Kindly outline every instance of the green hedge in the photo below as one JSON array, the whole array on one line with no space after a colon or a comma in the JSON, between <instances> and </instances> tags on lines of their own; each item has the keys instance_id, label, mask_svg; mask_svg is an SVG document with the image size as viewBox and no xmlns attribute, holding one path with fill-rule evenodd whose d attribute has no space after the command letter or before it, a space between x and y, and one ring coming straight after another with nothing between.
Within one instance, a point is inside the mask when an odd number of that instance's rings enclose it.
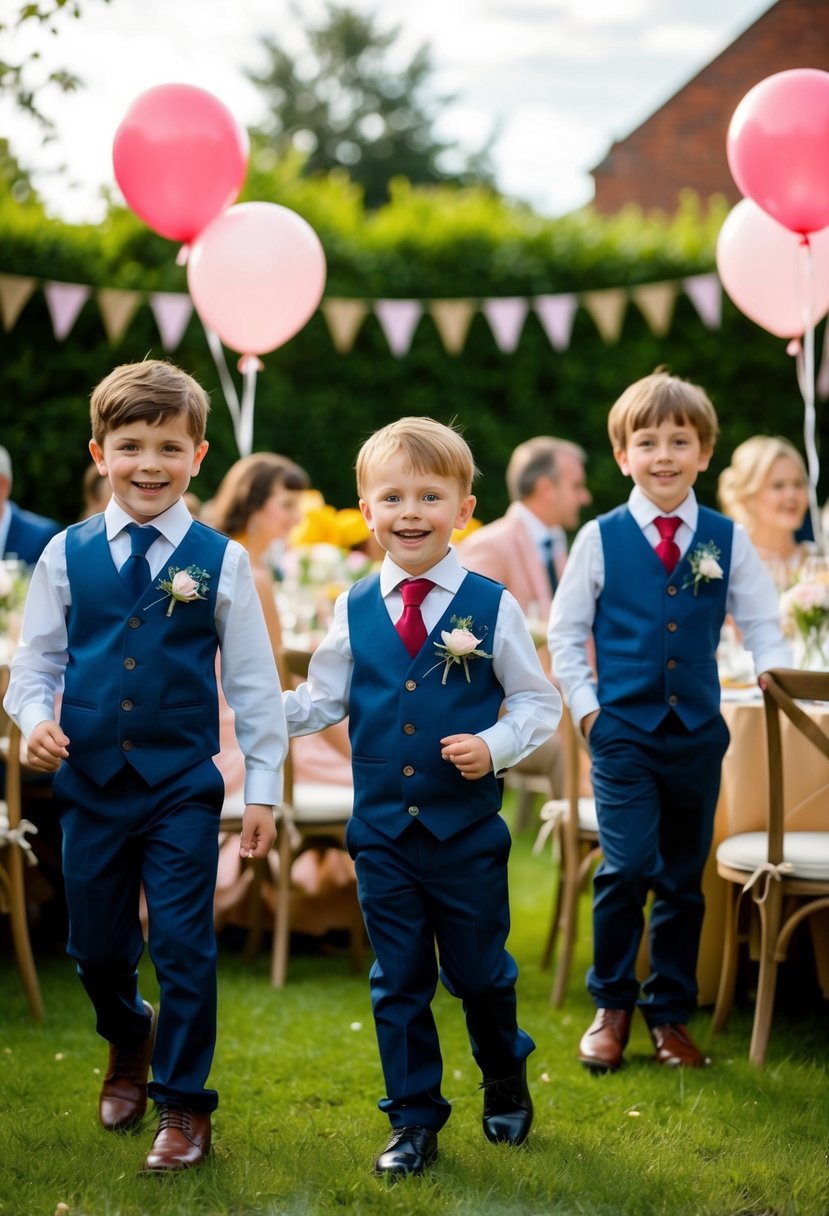
<instances>
[{"instance_id":1,"label":"green hedge","mask_svg":"<svg viewBox=\"0 0 829 1216\"><path fill-rule=\"evenodd\" d=\"M608 408L625 385L661 364L707 388L719 412L722 433L711 469L699 482L700 497L713 505L717 473L738 441L756 432L783 433L802 447L802 402L786 345L751 323L724 298L722 329L709 331L681 292L669 334L657 338L631 304L619 342L606 345L586 311L578 310L569 351L555 352L532 311L515 354L500 353L483 315L475 315L462 355L447 355L431 319L424 314L406 358L393 358L376 318L369 314L349 355L337 355L320 313L285 347L265 357L256 395L255 449L283 451L304 465L327 500L341 507L354 502L352 463L359 443L371 430L405 413L425 413L462 424L481 470L477 516L492 519L507 504L502 472L513 445L536 433L557 433L582 444L590 454L589 477L597 511L625 497L628 490L609 453L605 423ZM390 206L366 215L353 188L339 179L311 183L270 175L270 195L255 174L247 189L255 197L270 197L304 214L319 233L328 257L328 293L333 296L447 298L550 293L635 285L712 270L721 205L707 215L689 198L677 218L644 217L632 209L606 220L586 210L560 220L544 221L483 191L416 190L397 182ZM142 305L122 342L109 346L94 299L86 304L67 341L55 341L42 292L36 291L11 331L0 336L0 439L14 456L16 500L68 523L78 516L88 434L89 390L117 363L164 355L150 310ZM50 220L36 207L0 198L0 272L141 290L186 290L185 272L175 265L175 246L150 232L130 212L114 209L101 226L70 227ZM195 315L174 358L212 392L211 449L194 490L207 498L237 454L221 387L198 320ZM821 402L817 413L823 450L829 450L829 419ZM820 497L829 496L829 476L823 471Z\"/></svg>"}]
</instances>

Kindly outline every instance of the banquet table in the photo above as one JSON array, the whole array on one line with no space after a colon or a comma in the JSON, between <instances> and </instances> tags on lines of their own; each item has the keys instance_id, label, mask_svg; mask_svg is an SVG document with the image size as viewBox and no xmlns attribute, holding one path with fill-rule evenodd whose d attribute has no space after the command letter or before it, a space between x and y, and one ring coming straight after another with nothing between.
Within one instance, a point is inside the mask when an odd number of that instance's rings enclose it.
<instances>
[{"instance_id":1,"label":"banquet table","mask_svg":"<svg viewBox=\"0 0 829 1216\"><path fill-rule=\"evenodd\" d=\"M759 689L723 689L722 712L732 737L723 765L721 790L715 817L714 839L703 879L706 906L698 964L699 1004L708 1006L716 1000L722 954L724 917L728 884L716 874L716 849L720 841L729 835L765 829L768 815L767 754L764 708ZM784 716L781 722L782 745L785 755L787 830L829 829L829 764ZM818 979L823 995L829 1000L829 912L819 912L809 918ZM803 706L825 730L829 727L829 710L822 705Z\"/></svg>"}]
</instances>

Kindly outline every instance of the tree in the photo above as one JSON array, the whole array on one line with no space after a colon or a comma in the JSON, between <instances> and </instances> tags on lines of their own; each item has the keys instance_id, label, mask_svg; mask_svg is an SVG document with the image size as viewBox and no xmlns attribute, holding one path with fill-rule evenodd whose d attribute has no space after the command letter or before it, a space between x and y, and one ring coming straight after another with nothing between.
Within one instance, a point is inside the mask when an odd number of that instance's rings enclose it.
<instances>
[{"instance_id":1,"label":"tree","mask_svg":"<svg viewBox=\"0 0 829 1216\"><path fill-rule=\"evenodd\" d=\"M266 93L272 114L257 133L278 155L293 149L305 154L304 175L344 170L363 188L367 207L378 207L388 200L388 181L400 175L415 183L493 183L488 147L472 155L462 154L456 144L440 140L433 132L438 113L453 98L431 95L427 84L433 69L429 48L423 45L406 65L392 66L389 55L399 34L399 27L381 31L373 17L329 3L324 23L304 30L308 54L294 59L269 36L261 41L272 62L263 74L248 72L249 79Z\"/></svg>"}]
</instances>

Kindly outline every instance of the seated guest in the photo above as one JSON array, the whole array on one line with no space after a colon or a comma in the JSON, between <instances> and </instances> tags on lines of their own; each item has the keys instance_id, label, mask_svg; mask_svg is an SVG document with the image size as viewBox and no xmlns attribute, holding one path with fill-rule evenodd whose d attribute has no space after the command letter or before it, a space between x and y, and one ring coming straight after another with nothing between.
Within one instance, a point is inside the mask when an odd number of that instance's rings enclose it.
<instances>
[{"instance_id":1,"label":"seated guest","mask_svg":"<svg viewBox=\"0 0 829 1216\"><path fill-rule=\"evenodd\" d=\"M796 535L808 513L808 476L802 456L791 443L781 437L752 436L733 451L730 464L719 474L718 497L723 512L745 528L758 554L768 569L779 591L793 584L806 558L816 550L812 542L798 540Z\"/></svg>"},{"instance_id":2,"label":"seated guest","mask_svg":"<svg viewBox=\"0 0 829 1216\"><path fill-rule=\"evenodd\" d=\"M8 498L12 487L12 463L9 453L5 447L0 446L0 552L4 558L16 558L28 565L35 565L48 541L61 530L60 524L53 520L22 509Z\"/></svg>"}]
</instances>

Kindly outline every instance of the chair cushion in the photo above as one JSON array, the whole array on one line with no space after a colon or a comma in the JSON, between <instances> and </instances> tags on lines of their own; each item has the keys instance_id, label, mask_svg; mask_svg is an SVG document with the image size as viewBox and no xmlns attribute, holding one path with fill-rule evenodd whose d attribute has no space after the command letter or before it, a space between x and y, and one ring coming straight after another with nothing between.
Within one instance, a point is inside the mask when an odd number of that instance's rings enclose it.
<instances>
[{"instance_id":1,"label":"chair cushion","mask_svg":"<svg viewBox=\"0 0 829 1216\"><path fill-rule=\"evenodd\" d=\"M784 877L816 881L829 881L829 832L805 831L784 834L783 859L794 867L793 872ZM716 855L717 860L736 869L745 870L748 875L768 860L768 838L766 832L751 832L728 837L719 844Z\"/></svg>"},{"instance_id":2,"label":"chair cushion","mask_svg":"<svg viewBox=\"0 0 829 1216\"><path fill-rule=\"evenodd\" d=\"M353 809L353 790L351 786L329 784L314 782L294 782L292 808L295 822L342 822L350 819Z\"/></svg>"}]
</instances>

